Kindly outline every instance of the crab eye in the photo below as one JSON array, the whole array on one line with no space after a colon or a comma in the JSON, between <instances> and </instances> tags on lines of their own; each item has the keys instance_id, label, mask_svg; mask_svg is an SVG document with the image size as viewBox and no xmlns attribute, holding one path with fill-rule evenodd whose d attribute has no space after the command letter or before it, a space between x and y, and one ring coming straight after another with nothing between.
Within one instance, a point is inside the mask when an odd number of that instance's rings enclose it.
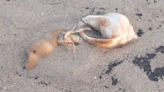
<instances>
[{"instance_id":1,"label":"crab eye","mask_svg":"<svg viewBox=\"0 0 164 92\"><path fill-rule=\"evenodd\" d=\"M35 53L37 51L34 50L33 52Z\"/></svg>"}]
</instances>

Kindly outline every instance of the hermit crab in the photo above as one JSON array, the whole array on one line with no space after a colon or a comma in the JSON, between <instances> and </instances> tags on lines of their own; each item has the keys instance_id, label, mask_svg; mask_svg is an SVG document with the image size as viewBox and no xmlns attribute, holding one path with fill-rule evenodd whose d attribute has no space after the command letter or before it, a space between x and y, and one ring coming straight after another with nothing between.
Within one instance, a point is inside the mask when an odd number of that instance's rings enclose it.
<instances>
[{"instance_id":1,"label":"hermit crab","mask_svg":"<svg viewBox=\"0 0 164 92\"><path fill-rule=\"evenodd\" d=\"M72 30L67 32L63 32L60 36L59 34L59 38L58 43L61 44L65 45L68 49L72 49L73 51L74 54L76 49L75 43L79 44L81 41L79 37L80 36L75 35L71 35L77 32L72 31L74 30L76 26L74 26Z\"/></svg>"},{"instance_id":2,"label":"hermit crab","mask_svg":"<svg viewBox=\"0 0 164 92\"><path fill-rule=\"evenodd\" d=\"M28 54L29 62L26 66L27 69L31 69L35 67L38 63L41 58L45 57L54 52L54 51L58 46L58 44L63 44L69 48L72 48L75 53L75 48L76 48L74 43L80 43L80 40L78 36L74 35L72 35L73 31L73 30L67 32L63 32L65 31L61 29L58 30L57 30L50 32L44 37L42 39L35 42L26 50ZM64 35L59 35L62 34Z\"/></svg>"},{"instance_id":3,"label":"hermit crab","mask_svg":"<svg viewBox=\"0 0 164 92\"><path fill-rule=\"evenodd\" d=\"M124 44L132 40L133 39L137 38L137 36L134 31L132 26L131 25L127 17L121 14L117 13L106 13L108 14L100 15L89 15L81 19L83 20L79 22L78 26L79 26L77 30L74 32L79 32L80 36L85 40L90 43L95 44L97 46L107 48L113 47ZM86 35L83 31L88 30L92 30L89 28L92 28L96 30L100 31L104 38L103 39L93 38Z\"/></svg>"}]
</instances>

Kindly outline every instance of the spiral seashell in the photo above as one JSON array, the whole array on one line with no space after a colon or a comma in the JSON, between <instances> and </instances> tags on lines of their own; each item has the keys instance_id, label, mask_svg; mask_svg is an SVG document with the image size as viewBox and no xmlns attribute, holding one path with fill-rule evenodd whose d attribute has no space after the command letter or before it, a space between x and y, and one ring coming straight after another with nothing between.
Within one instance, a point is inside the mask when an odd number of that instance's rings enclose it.
<instances>
[{"instance_id":1,"label":"spiral seashell","mask_svg":"<svg viewBox=\"0 0 164 92\"><path fill-rule=\"evenodd\" d=\"M106 13L108 14L100 15L89 15L83 18L82 17L83 26L81 22L79 22L79 25L78 25L80 29L75 31L79 32L82 38L90 43L92 43L98 46L108 48L113 47L124 44L132 40L133 39L137 38L137 36L134 31L133 28L130 23L127 17L121 14L117 13ZM87 29L83 27L87 26L86 25L91 28L93 28L101 32L101 33L107 40L94 38L89 37L82 32ZM95 40L97 41L93 41L93 39Z\"/></svg>"}]
</instances>

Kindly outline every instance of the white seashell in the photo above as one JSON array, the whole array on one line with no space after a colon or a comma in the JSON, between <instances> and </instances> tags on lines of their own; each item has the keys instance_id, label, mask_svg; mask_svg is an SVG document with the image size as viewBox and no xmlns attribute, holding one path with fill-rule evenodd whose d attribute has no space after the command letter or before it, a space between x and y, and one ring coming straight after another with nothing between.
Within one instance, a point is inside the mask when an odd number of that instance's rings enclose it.
<instances>
[{"instance_id":1,"label":"white seashell","mask_svg":"<svg viewBox=\"0 0 164 92\"><path fill-rule=\"evenodd\" d=\"M129 22L128 18L125 16L121 14L115 13L108 13L104 15L89 15L83 18L82 19L82 20L84 24L82 25L81 21L80 23L79 21L79 25L78 25L80 29L77 30L77 32L79 31L82 38L90 43L92 43L101 47L110 48L108 47L113 47L124 44L132 40L133 39L137 38L137 36L134 31L133 28ZM102 39L92 38L88 36L83 33L84 30L86 30L88 29L83 27L86 25L89 25L87 26L95 29L101 32L101 34L107 39Z\"/></svg>"}]
</instances>

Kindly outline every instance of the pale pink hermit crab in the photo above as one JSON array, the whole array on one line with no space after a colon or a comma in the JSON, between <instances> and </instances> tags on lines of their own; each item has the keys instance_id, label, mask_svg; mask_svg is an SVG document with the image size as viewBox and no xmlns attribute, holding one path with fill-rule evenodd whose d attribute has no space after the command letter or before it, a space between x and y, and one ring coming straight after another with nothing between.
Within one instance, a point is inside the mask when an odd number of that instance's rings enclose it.
<instances>
[{"instance_id":1,"label":"pale pink hermit crab","mask_svg":"<svg viewBox=\"0 0 164 92\"><path fill-rule=\"evenodd\" d=\"M68 49L72 49L75 54L75 52L76 48L75 43L78 43L78 45L81 41L79 37L80 36L72 35L73 33L77 33L72 30L74 30L76 26L74 26L73 29L67 32L63 32L60 36L59 34L59 38L58 43L61 44L65 45Z\"/></svg>"}]
</instances>

